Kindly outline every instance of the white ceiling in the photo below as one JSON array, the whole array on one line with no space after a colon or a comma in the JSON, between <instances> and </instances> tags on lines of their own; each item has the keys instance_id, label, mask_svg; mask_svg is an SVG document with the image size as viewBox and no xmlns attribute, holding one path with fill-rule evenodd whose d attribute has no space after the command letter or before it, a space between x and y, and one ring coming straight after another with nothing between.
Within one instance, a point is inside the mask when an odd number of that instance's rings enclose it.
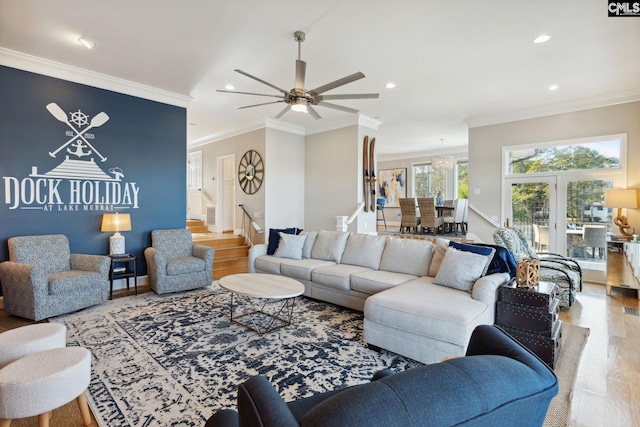
<instances>
[{"instance_id":1,"label":"white ceiling","mask_svg":"<svg viewBox=\"0 0 640 427\"><path fill-rule=\"evenodd\" d=\"M297 29L308 33L302 47L302 59L307 62L307 90L359 71L368 77L327 93L380 92L378 100L332 101L382 121L378 135L378 152L390 154L440 149L440 137L449 151L461 151L468 143L467 124L485 124L640 99L640 17L607 18L606 2L599 0L541 0L529 2L508 0L462 1L405 0L393 2L381 0L109 0L0 0L0 47L192 97L188 107L188 140L192 142L276 115L283 107L278 104L238 110L241 106L267 102L269 98L215 92L230 83L241 91L277 94L273 89L232 71L238 68L285 89L293 88L297 47L292 35ZM315 124L312 116L288 111L281 120L303 126ZM344 119L348 113L316 107L325 122ZM79 35L94 40L98 45L91 51L77 43ZM532 44L533 37L546 32L553 38L545 44ZM385 89L386 82L396 82L396 89ZM560 87L555 92L547 89L554 83Z\"/></svg>"}]
</instances>

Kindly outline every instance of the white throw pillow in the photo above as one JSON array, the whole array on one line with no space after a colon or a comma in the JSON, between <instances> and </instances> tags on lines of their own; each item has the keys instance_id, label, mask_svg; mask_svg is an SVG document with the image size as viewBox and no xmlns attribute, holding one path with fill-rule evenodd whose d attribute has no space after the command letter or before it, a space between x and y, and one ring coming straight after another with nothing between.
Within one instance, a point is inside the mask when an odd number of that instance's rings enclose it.
<instances>
[{"instance_id":1,"label":"white throw pillow","mask_svg":"<svg viewBox=\"0 0 640 427\"><path fill-rule=\"evenodd\" d=\"M469 252L458 250L452 247L448 247L439 269L435 278L434 283L440 285L468 292L471 292L474 284L483 274L485 267L490 260L490 257L485 256Z\"/></svg>"},{"instance_id":2,"label":"white throw pillow","mask_svg":"<svg viewBox=\"0 0 640 427\"><path fill-rule=\"evenodd\" d=\"M302 259L302 255L304 244L307 238L307 235L303 235L285 234L287 233L279 233L280 238L279 243L275 252L274 256L279 258Z\"/></svg>"}]
</instances>

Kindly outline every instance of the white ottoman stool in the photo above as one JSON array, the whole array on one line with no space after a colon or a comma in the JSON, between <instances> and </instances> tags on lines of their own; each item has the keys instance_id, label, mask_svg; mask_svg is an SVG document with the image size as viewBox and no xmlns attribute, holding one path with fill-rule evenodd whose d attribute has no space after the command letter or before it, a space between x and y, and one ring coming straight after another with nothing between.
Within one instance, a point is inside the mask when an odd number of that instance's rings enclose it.
<instances>
[{"instance_id":1,"label":"white ottoman stool","mask_svg":"<svg viewBox=\"0 0 640 427\"><path fill-rule=\"evenodd\" d=\"M87 349L80 347L67 347L49 350L23 357L0 369L0 427L10 427L11 420L38 415L39 427L48 427L51 411L62 406L75 399L77 400L83 420L83 424L87 426L91 424L91 417L88 406L85 393L90 381L91 371L91 353Z\"/></svg>"},{"instance_id":2,"label":"white ottoman stool","mask_svg":"<svg viewBox=\"0 0 640 427\"><path fill-rule=\"evenodd\" d=\"M56 348L61 348L66 346L66 326L55 323L42 323L20 327L4 332L0 334L0 368L24 356L43 351Z\"/></svg>"}]
</instances>

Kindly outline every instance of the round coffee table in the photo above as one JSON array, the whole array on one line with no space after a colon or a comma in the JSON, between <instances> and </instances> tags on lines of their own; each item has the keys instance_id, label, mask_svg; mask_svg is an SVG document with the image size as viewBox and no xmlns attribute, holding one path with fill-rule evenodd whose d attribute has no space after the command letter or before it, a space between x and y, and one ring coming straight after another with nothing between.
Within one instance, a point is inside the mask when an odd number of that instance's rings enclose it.
<instances>
[{"instance_id":1,"label":"round coffee table","mask_svg":"<svg viewBox=\"0 0 640 427\"><path fill-rule=\"evenodd\" d=\"M225 276L219 279L220 287L230 292L231 296L230 305L230 320L252 330L261 335L291 324L295 298L303 293L305 289L303 284L293 279L278 275L246 273ZM249 318L249 322L237 320L245 317ZM236 296L237 306L234 311L234 295ZM271 311L267 311L267 307L271 307Z\"/></svg>"}]
</instances>

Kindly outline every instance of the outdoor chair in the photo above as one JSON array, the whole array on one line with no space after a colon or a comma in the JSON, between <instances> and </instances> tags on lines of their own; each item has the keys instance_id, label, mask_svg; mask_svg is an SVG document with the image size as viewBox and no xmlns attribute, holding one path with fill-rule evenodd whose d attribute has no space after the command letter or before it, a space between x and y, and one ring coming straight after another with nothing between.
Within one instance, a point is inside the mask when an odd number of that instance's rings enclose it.
<instances>
[{"instance_id":1,"label":"outdoor chair","mask_svg":"<svg viewBox=\"0 0 640 427\"><path fill-rule=\"evenodd\" d=\"M158 294L178 292L212 285L214 249L206 246L193 244L191 232L187 229L170 229L168 230L155 230L151 232L152 247L146 248L144 253L147 264L148 275L150 287Z\"/></svg>"},{"instance_id":2,"label":"outdoor chair","mask_svg":"<svg viewBox=\"0 0 640 427\"><path fill-rule=\"evenodd\" d=\"M435 208L435 198L418 198L417 200L420 213L420 225L421 225L423 235L426 230L431 229L434 235L437 234L437 230L440 228L442 233L444 233L444 220L442 217L438 217Z\"/></svg>"},{"instance_id":3,"label":"outdoor chair","mask_svg":"<svg viewBox=\"0 0 640 427\"><path fill-rule=\"evenodd\" d=\"M604 257L603 256L603 248L606 252L607 244L607 228L603 225L583 225L583 244L585 251L585 258L587 254L587 248L592 248L592 258L595 258L596 247L600 258Z\"/></svg>"},{"instance_id":4,"label":"outdoor chair","mask_svg":"<svg viewBox=\"0 0 640 427\"><path fill-rule=\"evenodd\" d=\"M543 250L544 246L548 251L549 245L549 226L540 226L537 224L533 224L534 234L534 249L539 252Z\"/></svg>"},{"instance_id":5,"label":"outdoor chair","mask_svg":"<svg viewBox=\"0 0 640 427\"><path fill-rule=\"evenodd\" d=\"M526 258L540 258L540 280L556 283L560 294L560 307L571 307L575 301L575 296L577 292L582 290L582 271L577 261L558 254L546 252L536 253L529 245L526 237L521 230L512 228L500 228L494 232L493 236L495 243L508 249L513 255L516 261Z\"/></svg>"},{"instance_id":6,"label":"outdoor chair","mask_svg":"<svg viewBox=\"0 0 640 427\"><path fill-rule=\"evenodd\" d=\"M400 232L402 233L407 232L411 233L413 228L413 233L417 233L418 226L420 223L420 218L416 214L416 202L414 198L400 198L399 201L401 212L401 221Z\"/></svg>"},{"instance_id":7,"label":"outdoor chair","mask_svg":"<svg viewBox=\"0 0 640 427\"><path fill-rule=\"evenodd\" d=\"M108 299L110 259L106 256L71 253L69 242L66 236L60 234L50 235L20 236L8 239L9 261L0 263L0 278L4 300L4 310L9 314L37 321L72 312L91 306L99 304Z\"/></svg>"}]
</instances>

